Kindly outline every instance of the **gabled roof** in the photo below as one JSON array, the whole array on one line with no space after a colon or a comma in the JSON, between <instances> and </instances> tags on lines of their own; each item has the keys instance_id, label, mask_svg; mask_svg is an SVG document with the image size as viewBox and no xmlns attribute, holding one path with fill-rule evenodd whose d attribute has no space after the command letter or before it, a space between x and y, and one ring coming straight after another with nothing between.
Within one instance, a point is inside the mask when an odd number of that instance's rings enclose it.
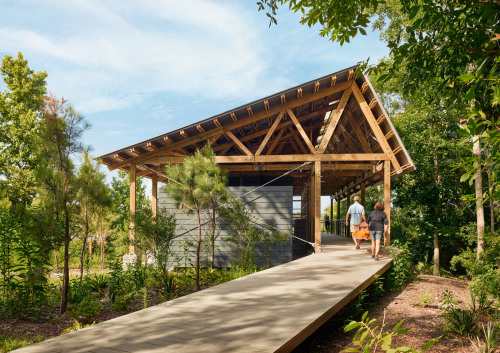
<instances>
[{"instance_id":1,"label":"gabled roof","mask_svg":"<svg viewBox=\"0 0 500 353\"><path fill-rule=\"evenodd\" d=\"M369 187L381 183L380 169L383 160L391 160L391 177L400 176L416 169L411 159L367 77L360 73L357 78L355 72L358 66L353 66L271 95L206 119L101 156L100 160L112 170L117 168L128 171L131 163L137 166L138 176L149 177L157 171L161 171L166 163L180 163L183 157L203 148L209 140L217 156L218 163L229 171L230 175L274 175L300 166L302 162L320 160L324 171L322 190L331 194L339 193L348 187L354 187L362 181ZM294 170L294 184L299 192L311 166L307 165Z\"/></svg>"}]
</instances>

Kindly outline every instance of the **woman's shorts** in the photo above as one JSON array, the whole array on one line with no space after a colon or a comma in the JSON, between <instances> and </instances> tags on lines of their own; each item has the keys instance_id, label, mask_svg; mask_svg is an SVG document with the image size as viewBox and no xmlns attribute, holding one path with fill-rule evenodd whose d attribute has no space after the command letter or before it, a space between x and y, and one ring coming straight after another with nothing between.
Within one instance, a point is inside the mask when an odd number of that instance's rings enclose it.
<instances>
[{"instance_id":1,"label":"woman's shorts","mask_svg":"<svg viewBox=\"0 0 500 353\"><path fill-rule=\"evenodd\" d=\"M383 231L370 231L370 237L373 241L374 239L378 240L381 240L383 235Z\"/></svg>"}]
</instances>

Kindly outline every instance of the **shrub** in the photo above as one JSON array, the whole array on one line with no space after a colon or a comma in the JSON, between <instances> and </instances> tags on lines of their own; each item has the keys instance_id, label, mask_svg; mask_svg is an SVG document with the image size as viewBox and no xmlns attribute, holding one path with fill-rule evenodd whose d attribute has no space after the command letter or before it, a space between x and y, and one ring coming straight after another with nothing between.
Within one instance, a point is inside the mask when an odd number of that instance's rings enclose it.
<instances>
[{"instance_id":1,"label":"shrub","mask_svg":"<svg viewBox=\"0 0 500 353\"><path fill-rule=\"evenodd\" d=\"M79 330L80 329L94 325L94 323L84 325L77 320L75 319L72 325L72 326L69 327L63 330L61 334L62 335Z\"/></svg>"},{"instance_id":2,"label":"shrub","mask_svg":"<svg viewBox=\"0 0 500 353\"><path fill-rule=\"evenodd\" d=\"M384 320L381 326L376 326L376 319L370 319L368 316L368 312L365 312L360 321L351 321L344 329L345 332L358 328L352 340L353 344L361 349L353 348L347 348L341 352L376 352L379 347L384 351L396 353L397 352L401 352L420 353L412 347L402 346L403 347L392 348L392 341L393 337L406 334L411 328L399 329L403 325L404 319L395 325L393 329L388 331L384 331L386 324L384 315ZM440 337L433 339L422 346L421 350L424 351L436 343L441 338Z\"/></svg>"},{"instance_id":3,"label":"shrub","mask_svg":"<svg viewBox=\"0 0 500 353\"><path fill-rule=\"evenodd\" d=\"M21 338L9 335L0 335L0 352L9 352L13 350L21 348L35 343L40 342L44 339L39 335L34 338L27 337Z\"/></svg>"},{"instance_id":4,"label":"shrub","mask_svg":"<svg viewBox=\"0 0 500 353\"><path fill-rule=\"evenodd\" d=\"M394 241L392 246L389 249L390 255L394 259L391 268L387 271L386 278L386 286L389 290L401 288L402 287L409 282L415 279L416 275L412 259L412 255L407 245L401 245L398 241Z\"/></svg>"},{"instance_id":5,"label":"shrub","mask_svg":"<svg viewBox=\"0 0 500 353\"><path fill-rule=\"evenodd\" d=\"M74 317L81 320L82 323L88 323L98 315L104 308L103 304L95 297L92 295L88 295L79 303L71 306L72 312Z\"/></svg>"}]
</instances>

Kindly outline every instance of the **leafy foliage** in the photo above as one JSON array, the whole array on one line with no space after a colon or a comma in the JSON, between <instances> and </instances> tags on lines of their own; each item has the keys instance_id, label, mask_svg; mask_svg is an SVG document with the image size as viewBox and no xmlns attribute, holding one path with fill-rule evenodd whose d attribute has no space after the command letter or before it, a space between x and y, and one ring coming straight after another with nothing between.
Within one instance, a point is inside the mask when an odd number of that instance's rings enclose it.
<instances>
[{"instance_id":1,"label":"leafy foliage","mask_svg":"<svg viewBox=\"0 0 500 353\"><path fill-rule=\"evenodd\" d=\"M343 329L347 332L357 328L358 329L352 339L354 345L360 348L347 348L341 352L376 352L380 349L382 351L394 353L399 352L403 352L418 353L426 350L436 343L440 338L433 339L422 346L420 351L416 350L412 347L404 346L393 348L392 345L393 337L405 334L410 330L409 328L401 329L400 328L404 322L403 320L396 324L392 330L385 331L385 316L384 321L380 327L376 325L376 319L370 319L368 316L368 312L365 312L360 321L352 321Z\"/></svg>"},{"instance_id":2,"label":"leafy foliage","mask_svg":"<svg viewBox=\"0 0 500 353\"><path fill-rule=\"evenodd\" d=\"M215 161L215 154L210 148L206 148L202 154L198 149L195 154L184 159L182 164L170 165L166 166L166 173L171 182L167 183L165 188L171 198L175 201L178 208L182 210L187 214L195 213L197 218L198 226L198 235L196 241L196 262L195 267L196 271L195 286L198 291L200 288L200 263L202 236L201 211L217 206L212 202L226 193L225 187L227 182L225 175Z\"/></svg>"},{"instance_id":3,"label":"leafy foliage","mask_svg":"<svg viewBox=\"0 0 500 353\"><path fill-rule=\"evenodd\" d=\"M0 189L9 190L8 197L13 204L30 205L36 193L36 185L34 173L38 159L36 137L40 131L40 122L39 111L42 107L43 97L46 93L46 72L36 72L28 67L28 63L20 52L15 59L7 54L2 60L2 65L0 71L7 88L5 91L0 92L0 176Z\"/></svg>"},{"instance_id":4,"label":"leafy foliage","mask_svg":"<svg viewBox=\"0 0 500 353\"><path fill-rule=\"evenodd\" d=\"M286 240L286 234L280 233L273 225L263 226L255 222L252 216L253 209L248 207L245 203L235 197L230 197L224 208L220 211L222 219L231 230L231 235L225 239L233 245L235 258L233 265L245 269L255 269L258 267L256 251L259 245L265 248L275 246Z\"/></svg>"}]
</instances>

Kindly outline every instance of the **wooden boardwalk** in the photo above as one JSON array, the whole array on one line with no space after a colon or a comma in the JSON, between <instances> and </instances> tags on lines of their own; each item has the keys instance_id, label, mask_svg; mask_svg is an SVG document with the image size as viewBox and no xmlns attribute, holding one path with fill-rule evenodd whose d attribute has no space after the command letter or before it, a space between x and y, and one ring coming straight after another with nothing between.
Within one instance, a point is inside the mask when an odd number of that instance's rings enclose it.
<instances>
[{"instance_id":1,"label":"wooden boardwalk","mask_svg":"<svg viewBox=\"0 0 500 353\"><path fill-rule=\"evenodd\" d=\"M162 352L189 353L202 352L289 352L294 348L371 283L374 275L383 273L391 266L391 258L381 257L381 261L374 261L369 254L369 242L363 242L362 250L355 250L352 240L337 236L324 234L322 252L168 302L133 313L15 351L19 353L82 352L108 353L127 352L157 353Z\"/></svg>"}]
</instances>

